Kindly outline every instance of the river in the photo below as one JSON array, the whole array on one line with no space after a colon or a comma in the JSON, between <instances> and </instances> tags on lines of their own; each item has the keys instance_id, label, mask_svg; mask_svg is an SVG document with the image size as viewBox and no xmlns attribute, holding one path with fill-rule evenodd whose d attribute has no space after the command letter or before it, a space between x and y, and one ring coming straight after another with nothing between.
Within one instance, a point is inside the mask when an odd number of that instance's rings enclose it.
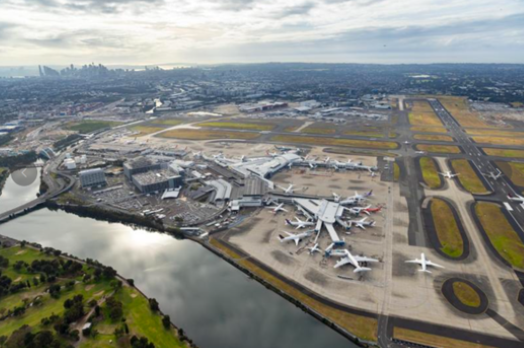
<instances>
[{"instance_id":1,"label":"river","mask_svg":"<svg viewBox=\"0 0 524 348\"><path fill-rule=\"evenodd\" d=\"M292 347L311 348L320 346L335 347L356 347L351 342L255 281L249 279L238 270L196 243L186 240L178 240L168 235L132 228L128 226L85 218L63 212L44 209L16 219L0 226L0 234L21 240L31 241L55 248L82 258L93 258L116 269L123 277L135 279L135 285L149 297L156 298L162 310L202 348L215 347L239 348ZM11 209L35 197L39 185L20 188L8 178L0 202L0 211Z\"/></svg>"}]
</instances>

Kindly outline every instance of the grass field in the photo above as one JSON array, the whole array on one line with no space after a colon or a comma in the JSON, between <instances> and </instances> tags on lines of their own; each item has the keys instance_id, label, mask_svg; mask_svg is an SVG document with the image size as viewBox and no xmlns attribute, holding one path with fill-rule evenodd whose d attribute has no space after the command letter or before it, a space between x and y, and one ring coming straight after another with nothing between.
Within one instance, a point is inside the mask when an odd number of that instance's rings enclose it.
<instances>
[{"instance_id":1,"label":"grass field","mask_svg":"<svg viewBox=\"0 0 524 348\"><path fill-rule=\"evenodd\" d=\"M306 127L300 131L301 133L310 134L322 134L326 135L331 134L335 134L339 128L340 127L336 125L331 123L324 123L318 122L310 125Z\"/></svg>"},{"instance_id":2,"label":"grass field","mask_svg":"<svg viewBox=\"0 0 524 348\"><path fill-rule=\"evenodd\" d=\"M164 329L161 316L151 311L147 299L134 288L126 286L115 292L112 282L112 278L105 278L84 280L83 274L93 275L94 267L84 264L81 270L74 275L60 274L53 283L44 282L34 283L34 279L40 279L40 272L32 272L26 267L17 270L14 266L17 261L23 261L29 265L36 260L48 260L59 259L66 262L63 258L45 254L39 250L29 246L15 246L0 249L0 255L9 259L9 266L2 269L2 274L11 278L13 283L30 282L33 286L24 288L1 298L0 303L0 312L4 313L17 307L25 307L25 312L18 316L11 316L1 322L0 329L0 336L9 336L16 330L25 325L29 325L34 333L43 330L52 330L53 324L46 326L42 323L42 319L47 318L54 314L63 317L65 312L64 301L78 295L83 295L84 313L88 314L91 308L86 304L91 300L102 301L101 307L103 308L103 297L114 294L117 300L123 302L123 315L129 327L130 336L135 335L146 337L158 347L185 347L178 338L178 333L174 328ZM121 321L114 323L103 317L101 321L97 319L94 323L95 328L104 334L92 339L87 339L81 342L80 346L89 347L106 347L109 341L118 341L113 331L117 326L122 326ZM47 290L51 284L56 284L61 286L60 294L53 298ZM70 286L65 286L71 281L75 283ZM39 298L39 303L35 302Z\"/></svg>"},{"instance_id":3,"label":"grass field","mask_svg":"<svg viewBox=\"0 0 524 348\"><path fill-rule=\"evenodd\" d=\"M407 329L395 327L393 334L394 338L403 340L424 345L435 347L456 348L494 348L494 347L450 338L445 337L437 335L429 334L418 331Z\"/></svg>"},{"instance_id":4,"label":"grass field","mask_svg":"<svg viewBox=\"0 0 524 348\"><path fill-rule=\"evenodd\" d=\"M503 213L500 206L493 203L483 202L477 202L475 206L475 211L491 243L503 259L504 259L515 268L522 271L524 270L524 246L523 242Z\"/></svg>"},{"instance_id":5,"label":"grass field","mask_svg":"<svg viewBox=\"0 0 524 348\"><path fill-rule=\"evenodd\" d=\"M524 158L524 150L503 149L489 148L483 148L483 151L489 156L495 156L511 158Z\"/></svg>"},{"instance_id":6,"label":"grass field","mask_svg":"<svg viewBox=\"0 0 524 348\"><path fill-rule=\"evenodd\" d=\"M373 341L377 341L377 332L378 324L376 319L361 316L336 309L326 305L312 298L264 270L248 260L242 258L233 251L229 249L226 245L215 240L210 243L222 252L234 259L241 266L283 292L324 316L331 321L342 327L350 332L363 339Z\"/></svg>"},{"instance_id":7,"label":"grass field","mask_svg":"<svg viewBox=\"0 0 524 348\"><path fill-rule=\"evenodd\" d=\"M472 138L476 143L483 144L499 145L512 146L524 146L524 138L515 138L505 137L485 136L473 136Z\"/></svg>"},{"instance_id":8,"label":"grass field","mask_svg":"<svg viewBox=\"0 0 524 348\"><path fill-rule=\"evenodd\" d=\"M446 145L436 145L418 144L417 146L416 144L416 149L420 151L424 151L432 153L443 153L458 154L462 152L458 146Z\"/></svg>"},{"instance_id":9,"label":"grass field","mask_svg":"<svg viewBox=\"0 0 524 348\"><path fill-rule=\"evenodd\" d=\"M420 140L435 141L448 142L452 142L454 141L452 137L445 135L438 135L420 134L416 134L415 136L414 134L414 139Z\"/></svg>"},{"instance_id":10,"label":"grass field","mask_svg":"<svg viewBox=\"0 0 524 348\"><path fill-rule=\"evenodd\" d=\"M446 202L437 198L433 198L431 205L431 212L437 236L441 245L441 251L452 258L456 258L462 256L464 249L464 242L460 233L458 225L454 218L452 211Z\"/></svg>"},{"instance_id":11,"label":"grass field","mask_svg":"<svg viewBox=\"0 0 524 348\"><path fill-rule=\"evenodd\" d=\"M480 306L481 302L480 296L478 294L471 286L463 282L456 281L452 285L454 293L457 297L463 304L467 306L476 308Z\"/></svg>"},{"instance_id":12,"label":"grass field","mask_svg":"<svg viewBox=\"0 0 524 348\"><path fill-rule=\"evenodd\" d=\"M396 132L390 131L386 129L382 129L377 127L368 127L370 128L363 129L359 129L348 131L346 131L342 134L352 136L361 136L379 138L383 138L387 135L386 134L390 137L395 137L399 135Z\"/></svg>"},{"instance_id":13,"label":"grass field","mask_svg":"<svg viewBox=\"0 0 524 348\"><path fill-rule=\"evenodd\" d=\"M341 139L322 137L309 137L305 136L283 135L278 135L271 138L272 141L287 143L307 144L321 146L335 146L358 147L362 148L385 149L398 149L398 144L394 142L390 142L361 140L345 139Z\"/></svg>"},{"instance_id":14,"label":"grass field","mask_svg":"<svg viewBox=\"0 0 524 348\"><path fill-rule=\"evenodd\" d=\"M462 97L442 96L437 97L441 103L445 108L458 122L462 127L492 128L494 128L479 117L481 116L476 112L470 111L468 102L466 98Z\"/></svg>"},{"instance_id":15,"label":"grass field","mask_svg":"<svg viewBox=\"0 0 524 348\"><path fill-rule=\"evenodd\" d=\"M152 125L167 126L175 126L183 123L183 121L179 119L156 119L149 122L147 123Z\"/></svg>"},{"instance_id":16,"label":"grass field","mask_svg":"<svg viewBox=\"0 0 524 348\"><path fill-rule=\"evenodd\" d=\"M432 189L435 189L441 186L442 180L438 172L437 166L435 162L432 158L428 157L421 157L420 160L420 165L423 179L425 184Z\"/></svg>"},{"instance_id":17,"label":"grass field","mask_svg":"<svg viewBox=\"0 0 524 348\"><path fill-rule=\"evenodd\" d=\"M521 190L524 189L524 163L513 162L497 161L496 164L501 170L511 181L514 185L521 188Z\"/></svg>"},{"instance_id":18,"label":"grass field","mask_svg":"<svg viewBox=\"0 0 524 348\"><path fill-rule=\"evenodd\" d=\"M435 126L413 126L412 128L411 126L411 131L416 132L422 132L441 133L447 133L447 129L443 127Z\"/></svg>"},{"instance_id":19,"label":"grass field","mask_svg":"<svg viewBox=\"0 0 524 348\"><path fill-rule=\"evenodd\" d=\"M469 135L490 136L512 137L524 137L524 132L513 132L501 130L491 129L466 129L466 133Z\"/></svg>"},{"instance_id":20,"label":"grass field","mask_svg":"<svg viewBox=\"0 0 524 348\"><path fill-rule=\"evenodd\" d=\"M398 182L401 172L400 174L400 169L399 165L395 162L394 164L393 162L394 176L394 181L397 182Z\"/></svg>"},{"instance_id":21,"label":"grass field","mask_svg":"<svg viewBox=\"0 0 524 348\"><path fill-rule=\"evenodd\" d=\"M137 137L148 135L162 130L163 129L165 128L161 127L158 127L142 125L137 125L129 128L130 130L136 132L140 132L134 136L138 136Z\"/></svg>"},{"instance_id":22,"label":"grass field","mask_svg":"<svg viewBox=\"0 0 524 348\"><path fill-rule=\"evenodd\" d=\"M254 139L260 136L258 133L245 132L229 131L219 131L200 129L191 129L177 129L161 133L157 136L164 138L173 138L191 140L205 140L228 139L238 139L243 140Z\"/></svg>"},{"instance_id":23,"label":"grass field","mask_svg":"<svg viewBox=\"0 0 524 348\"><path fill-rule=\"evenodd\" d=\"M413 105L410 113L409 114L409 121L411 125L418 126L443 126L443 125L440 119L433 110L430 104L426 101L413 101Z\"/></svg>"},{"instance_id":24,"label":"grass field","mask_svg":"<svg viewBox=\"0 0 524 348\"><path fill-rule=\"evenodd\" d=\"M484 194L489 193L488 189L481 180L476 173L468 160L462 159L451 160L451 165L456 173L460 174L457 178L466 190L473 194Z\"/></svg>"},{"instance_id":25,"label":"grass field","mask_svg":"<svg viewBox=\"0 0 524 348\"><path fill-rule=\"evenodd\" d=\"M268 131L273 130L276 126L276 124L268 123L243 122L234 122L234 119L229 121L220 121L206 122L198 124L197 126L202 127L218 128L222 128L242 130L247 130Z\"/></svg>"},{"instance_id":26,"label":"grass field","mask_svg":"<svg viewBox=\"0 0 524 348\"><path fill-rule=\"evenodd\" d=\"M93 132L102 129L116 126L121 124L120 122L106 121L86 120L79 122L74 122L66 124L65 128L69 130L76 131L83 134Z\"/></svg>"}]
</instances>

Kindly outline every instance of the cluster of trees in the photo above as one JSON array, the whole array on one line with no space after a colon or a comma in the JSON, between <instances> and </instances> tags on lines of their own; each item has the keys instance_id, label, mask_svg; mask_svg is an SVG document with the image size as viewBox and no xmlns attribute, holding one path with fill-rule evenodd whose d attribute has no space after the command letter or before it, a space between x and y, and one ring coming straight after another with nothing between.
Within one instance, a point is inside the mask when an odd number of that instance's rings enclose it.
<instances>
[{"instance_id":1,"label":"cluster of trees","mask_svg":"<svg viewBox=\"0 0 524 348\"><path fill-rule=\"evenodd\" d=\"M9 339L5 336L0 336L0 347L13 348L63 348L70 347L70 345L63 343L49 330L43 330L33 334L31 327L27 325L25 325L13 332Z\"/></svg>"},{"instance_id":2,"label":"cluster of trees","mask_svg":"<svg viewBox=\"0 0 524 348\"><path fill-rule=\"evenodd\" d=\"M3 157L0 158L0 167L3 167L12 168L16 166L29 165L33 163L37 160L37 156L35 152L34 151L30 151L30 152L23 154L15 156Z\"/></svg>"},{"instance_id":3,"label":"cluster of trees","mask_svg":"<svg viewBox=\"0 0 524 348\"><path fill-rule=\"evenodd\" d=\"M72 134L60 140L59 140L53 144L54 149L59 150L61 150L66 147L83 138L78 134Z\"/></svg>"}]
</instances>

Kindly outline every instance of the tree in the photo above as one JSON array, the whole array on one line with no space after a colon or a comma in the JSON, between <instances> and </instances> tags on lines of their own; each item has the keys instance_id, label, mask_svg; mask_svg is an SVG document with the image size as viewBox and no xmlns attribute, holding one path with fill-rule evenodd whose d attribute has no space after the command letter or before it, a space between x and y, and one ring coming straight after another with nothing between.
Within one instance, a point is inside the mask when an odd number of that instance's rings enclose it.
<instances>
[{"instance_id":1,"label":"tree","mask_svg":"<svg viewBox=\"0 0 524 348\"><path fill-rule=\"evenodd\" d=\"M130 341L133 348L153 348L156 346L146 338L144 337L138 338L135 336L133 336Z\"/></svg>"},{"instance_id":2,"label":"tree","mask_svg":"<svg viewBox=\"0 0 524 348\"><path fill-rule=\"evenodd\" d=\"M165 315L164 317L163 315L162 322L165 329L169 329L171 326L170 316L169 315Z\"/></svg>"},{"instance_id":3,"label":"tree","mask_svg":"<svg viewBox=\"0 0 524 348\"><path fill-rule=\"evenodd\" d=\"M5 345L7 341L8 337L4 335L5 336L0 336L0 347L5 347Z\"/></svg>"},{"instance_id":4,"label":"tree","mask_svg":"<svg viewBox=\"0 0 524 348\"><path fill-rule=\"evenodd\" d=\"M119 288L120 290L122 286L122 282L119 280L116 279L110 282L112 283L110 283L111 287L116 291L114 292L118 292Z\"/></svg>"},{"instance_id":5,"label":"tree","mask_svg":"<svg viewBox=\"0 0 524 348\"><path fill-rule=\"evenodd\" d=\"M132 279L127 279L128 284L132 287L134 287L134 280Z\"/></svg>"},{"instance_id":6,"label":"tree","mask_svg":"<svg viewBox=\"0 0 524 348\"><path fill-rule=\"evenodd\" d=\"M156 299L152 298L150 300L149 298L149 303L151 310L156 312L157 311L159 310L159 305Z\"/></svg>"}]
</instances>

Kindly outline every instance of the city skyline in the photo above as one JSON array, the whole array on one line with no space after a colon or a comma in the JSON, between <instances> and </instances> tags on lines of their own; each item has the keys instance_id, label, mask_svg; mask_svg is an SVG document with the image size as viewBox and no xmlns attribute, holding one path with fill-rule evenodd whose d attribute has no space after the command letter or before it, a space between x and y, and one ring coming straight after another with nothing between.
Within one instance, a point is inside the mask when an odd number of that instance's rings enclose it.
<instances>
[{"instance_id":1,"label":"city skyline","mask_svg":"<svg viewBox=\"0 0 524 348\"><path fill-rule=\"evenodd\" d=\"M81 0L6 0L0 6L0 66L84 64L93 61L111 65L151 65L173 63L205 64L283 62L366 63L392 64L405 63L524 63L524 4L517 0L506 0L498 2L462 0L444 4L431 0L418 1L404 0L392 2L377 0L340 1L336 0L298 0L276 1L228 0L224 1L206 0L197 4L183 0Z\"/></svg>"}]
</instances>

